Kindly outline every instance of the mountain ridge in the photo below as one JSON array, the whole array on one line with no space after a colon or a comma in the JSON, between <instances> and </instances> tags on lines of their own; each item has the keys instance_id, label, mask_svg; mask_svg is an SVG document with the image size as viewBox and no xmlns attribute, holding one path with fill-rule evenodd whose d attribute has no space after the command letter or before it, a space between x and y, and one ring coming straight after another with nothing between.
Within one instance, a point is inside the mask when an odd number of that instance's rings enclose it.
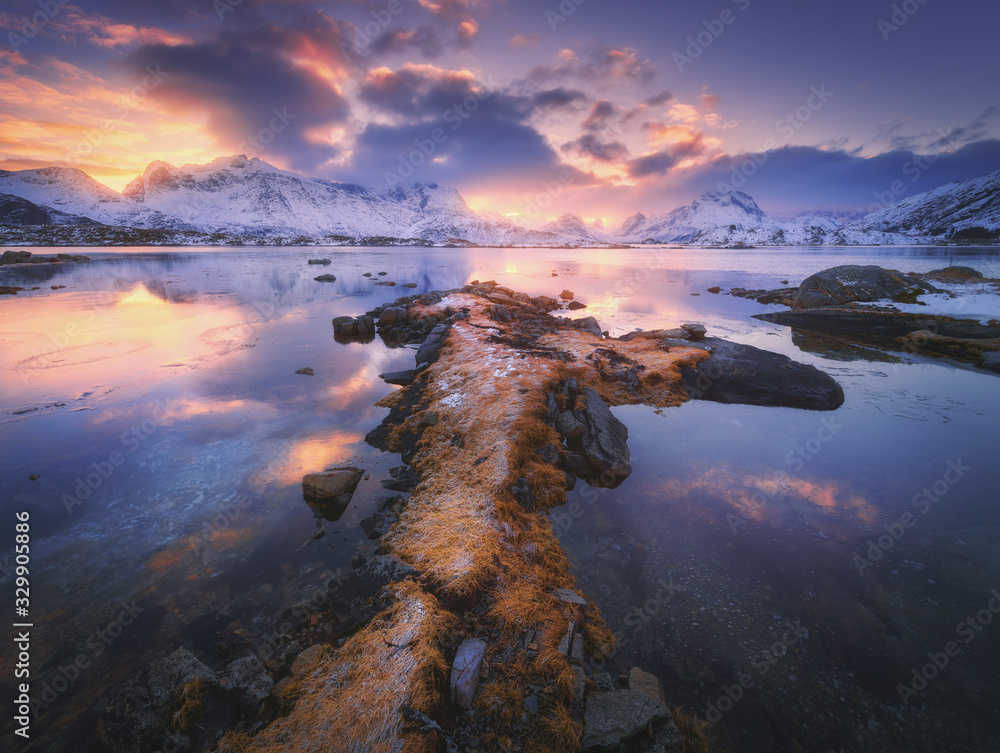
<instances>
[{"instance_id":1,"label":"mountain ridge","mask_svg":"<svg viewBox=\"0 0 1000 753\"><path fill-rule=\"evenodd\" d=\"M459 240L484 245L590 245L649 242L715 246L920 244L962 239L983 232L1000 238L1000 170L962 183L950 183L864 216L821 210L799 213L784 223L766 214L750 194L740 191L708 191L690 204L663 214L634 213L615 230L568 212L538 228L529 228L491 211L476 213L456 190L433 183L398 184L385 189L300 176L247 155L233 155L202 164L177 167L157 159L118 193L76 168L56 167L0 172L0 191L12 208L0 221L9 225L77 225L88 222L111 227L271 238L292 238L300 242L379 237L423 240L440 244Z\"/></svg>"}]
</instances>

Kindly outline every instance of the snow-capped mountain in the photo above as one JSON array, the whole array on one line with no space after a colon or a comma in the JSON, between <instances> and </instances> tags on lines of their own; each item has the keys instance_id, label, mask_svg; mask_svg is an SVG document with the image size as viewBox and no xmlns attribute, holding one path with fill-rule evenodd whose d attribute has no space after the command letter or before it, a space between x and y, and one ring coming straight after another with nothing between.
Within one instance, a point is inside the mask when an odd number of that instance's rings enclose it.
<instances>
[{"instance_id":1,"label":"snow-capped mountain","mask_svg":"<svg viewBox=\"0 0 1000 753\"><path fill-rule=\"evenodd\" d=\"M854 229L868 231L881 231L923 236L944 237L972 228L981 228L994 233L1000 229L1000 170L965 182L953 182L930 191L904 199L883 209L871 213L850 225Z\"/></svg>"},{"instance_id":2,"label":"snow-capped mountain","mask_svg":"<svg viewBox=\"0 0 1000 753\"><path fill-rule=\"evenodd\" d=\"M169 231L199 243L199 233L272 242L332 242L337 235L345 241L383 237L441 242L462 240L484 245L540 245L656 242L701 245L874 245L929 243L944 237L961 239L963 231L1000 235L1000 171L968 182L950 184L860 218L850 213L818 211L798 214L785 223L767 215L750 195L740 191L707 192L691 204L661 215L633 214L616 230L607 230L599 219L589 223L571 212L532 230L494 212L475 213L456 190L431 183L373 188L301 176L275 167L258 159L236 154L201 165L174 166L162 161L153 162L119 194L74 168L55 167L18 171L0 171L0 224L13 227L98 224L123 229Z\"/></svg>"},{"instance_id":3,"label":"snow-capped mountain","mask_svg":"<svg viewBox=\"0 0 1000 753\"><path fill-rule=\"evenodd\" d=\"M547 233L565 242L599 243L602 239L600 231L596 228L587 226L583 218L572 213L564 213L555 220L544 225L540 228L541 232Z\"/></svg>"},{"instance_id":4,"label":"snow-capped mountain","mask_svg":"<svg viewBox=\"0 0 1000 753\"><path fill-rule=\"evenodd\" d=\"M854 217L849 213L821 212L801 213L785 223L767 215L750 195L740 191L707 192L690 205L678 208L663 216L646 217L640 213L629 217L618 232L621 240L636 243L648 242L702 245L740 245L769 246L792 245L879 245L920 243L920 239L897 232L858 228L844 223Z\"/></svg>"},{"instance_id":5,"label":"snow-capped mountain","mask_svg":"<svg viewBox=\"0 0 1000 753\"><path fill-rule=\"evenodd\" d=\"M21 198L46 209L53 210L61 214L50 214L52 221L58 222L64 214L87 218L101 224L123 226L154 228L167 227L175 228L183 224L140 205L98 182L79 169L62 167L47 167L17 171L0 171L0 192Z\"/></svg>"}]
</instances>

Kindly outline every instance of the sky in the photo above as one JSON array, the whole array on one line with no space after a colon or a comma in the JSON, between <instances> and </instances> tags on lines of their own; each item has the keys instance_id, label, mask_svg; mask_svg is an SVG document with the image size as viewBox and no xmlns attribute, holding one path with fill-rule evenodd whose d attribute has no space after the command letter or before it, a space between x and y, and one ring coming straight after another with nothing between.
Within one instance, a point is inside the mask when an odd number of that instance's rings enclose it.
<instances>
[{"instance_id":1,"label":"sky","mask_svg":"<svg viewBox=\"0 0 1000 753\"><path fill-rule=\"evenodd\" d=\"M779 220L803 211L866 212L946 183L1000 170L1000 60L994 39L1000 12L995 0L807 3L784 0L717 0L695 3L600 0L177 0L162 3L104 0L78 5L51 0L4 0L0 25L0 170L72 165L119 191L155 159L182 166L240 153L307 176L380 187L403 182L436 183L457 188L471 207L538 223L569 211L612 228L637 211L659 215L711 191L742 189Z\"/></svg>"}]
</instances>

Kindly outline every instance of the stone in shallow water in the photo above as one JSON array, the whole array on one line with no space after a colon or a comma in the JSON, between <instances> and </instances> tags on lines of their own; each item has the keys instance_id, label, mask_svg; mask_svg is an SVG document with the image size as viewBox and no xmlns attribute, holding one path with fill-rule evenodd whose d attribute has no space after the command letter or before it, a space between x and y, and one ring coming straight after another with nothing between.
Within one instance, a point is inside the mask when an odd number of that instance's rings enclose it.
<instances>
[{"instance_id":1,"label":"stone in shallow water","mask_svg":"<svg viewBox=\"0 0 1000 753\"><path fill-rule=\"evenodd\" d=\"M461 708L466 710L471 708L474 696L478 686L482 662L486 647L484 640L474 638L463 641L459 648L453 663L450 685L451 691L451 700Z\"/></svg>"},{"instance_id":2,"label":"stone in shallow water","mask_svg":"<svg viewBox=\"0 0 1000 753\"><path fill-rule=\"evenodd\" d=\"M327 499L353 493L364 474L363 469L352 467L331 468L321 473L307 474L303 479L303 495L317 499Z\"/></svg>"},{"instance_id":3,"label":"stone in shallow water","mask_svg":"<svg viewBox=\"0 0 1000 753\"><path fill-rule=\"evenodd\" d=\"M586 698L582 744L585 751L594 751L617 750L620 743L631 738L644 731L649 724L668 718L668 711L666 705L642 692L630 689L611 692L591 692Z\"/></svg>"}]
</instances>

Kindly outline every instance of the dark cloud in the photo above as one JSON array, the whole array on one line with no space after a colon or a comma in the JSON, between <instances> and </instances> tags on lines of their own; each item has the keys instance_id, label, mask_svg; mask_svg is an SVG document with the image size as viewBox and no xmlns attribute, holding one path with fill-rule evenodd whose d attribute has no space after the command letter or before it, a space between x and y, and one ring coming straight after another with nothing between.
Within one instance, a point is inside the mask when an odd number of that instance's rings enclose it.
<instances>
[{"instance_id":1,"label":"dark cloud","mask_svg":"<svg viewBox=\"0 0 1000 753\"><path fill-rule=\"evenodd\" d=\"M660 107L673 99L673 95L671 91L667 90L664 90L659 93L651 97L647 98L644 102L644 104L650 107Z\"/></svg>"},{"instance_id":2,"label":"dark cloud","mask_svg":"<svg viewBox=\"0 0 1000 753\"><path fill-rule=\"evenodd\" d=\"M620 110L608 100L600 100L594 104L583 124L584 129L591 132L600 130L608 125L610 119L619 114Z\"/></svg>"},{"instance_id":3,"label":"dark cloud","mask_svg":"<svg viewBox=\"0 0 1000 753\"><path fill-rule=\"evenodd\" d=\"M535 109L550 109L569 107L584 103L589 100L589 96L580 90L560 88L544 90L534 94L529 97Z\"/></svg>"},{"instance_id":4,"label":"dark cloud","mask_svg":"<svg viewBox=\"0 0 1000 753\"><path fill-rule=\"evenodd\" d=\"M413 51L420 53L425 59L433 59L437 57L443 52L445 45L438 31L429 25L422 25L414 29L395 28L388 30L371 43L371 52L378 56L402 53Z\"/></svg>"},{"instance_id":5,"label":"dark cloud","mask_svg":"<svg viewBox=\"0 0 1000 753\"><path fill-rule=\"evenodd\" d=\"M563 78L574 78L586 81L624 80L641 84L648 84L656 74L655 66L648 60L641 60L632 48L613 48L595 42L588 45L579 53L564 50L560 55L560 62L555 65L537 66L528 73L528 80L537 83Z\"/></svg>"},{"instance_id":6,"label":"dark cloud","mask_svg":"<svg viewBox=\"0 0 1000 753\"><path fill-rule=\"evenodd\" d=\"M592 133L586 133L575 140L567 143L562 146L563 151L571 152L603 162L618 162L627 158L629 153L626 145L617 141L604 142L597 136Z\"/></svg>"},{"instance_id":7,"label":"dark cloud","mask_svg":"<svg viewBox=\"0 0 1000 753\"><path fill-rule=\"evenodd\" d=\"M867 211L935 188L952 181L964 181L1000 169L1000 140L988 139L965 145L955 151L921 154L906 150L897 150L870 157L864 157L847 151L825 150L812 147L786 147L762 153L724 156L682 174L672 173L670 186L661 188L663 195L695 197L705 191L731 187L750 193L768 212L781 216L788 216L803 209L818 208L841 211Z\"/></svg>"},{"instance_id":8,"label":"dark cloud","mask_svg":"<svg viewBox=\"0 0 1000 753\"><path fill-rule=\"evenodd\" d=\"M280 158L295 169L308 170L337 153L332 146L318 146L307 139L307 132L314 128L345 121L350 110L348 101L312 70L297 66L264 45L231 45L215 44L156 45L139 48L126 57L125 65L140 74L148 69L158 70L166 76L148 95L181 111L202 111L208 114L207 128L221 150L231 152L239 149L263 158Z\"/></svg>"},{"instance_id":9,"label":"dark cloud","mask_svg":"<svg viewBox=\"0 0 1000 753\"><path fill-rule=\"evenodd\" d=\"M628 162L626 167L629 176L633 178L642 178L654 175L662 175L670 171L677 163L677 158L668 151L662 151L634 159Z\"/></svg>"}]
</instances>

